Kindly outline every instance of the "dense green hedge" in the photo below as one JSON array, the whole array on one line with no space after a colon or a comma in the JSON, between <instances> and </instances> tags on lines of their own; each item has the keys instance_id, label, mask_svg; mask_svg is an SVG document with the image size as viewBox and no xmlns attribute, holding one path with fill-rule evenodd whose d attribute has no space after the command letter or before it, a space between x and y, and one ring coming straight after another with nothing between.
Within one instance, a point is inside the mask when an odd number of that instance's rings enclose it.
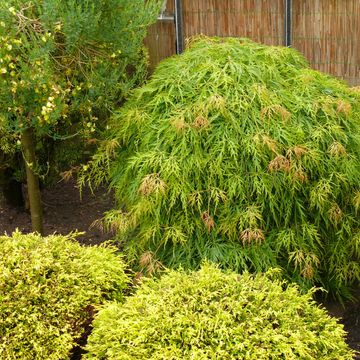
<instances>
[{"instance_id":1,"label":"dense green hedge","mask_svg":"<svg viewBox=\"0 0 360 360\"><path fill-rule=\"evenodd\" d=\"M0 356L2 360L18 359L29 360L42 359L50 360L69 359L69 353L82 333L84 324L91 319L92 307L100 304L105 300L115 299L119 301L123 299L122 292L128 281L121 258L115 254L115 249L110 247L82 247L69 236L55 235L43 238L35 234L25 235L17 232L11 237L4 236L0 237Z\"/></svg>"},{"instance_id":2,"label":"dense green hedge","mask_svg":"<svg viewBox=\"0 0 360 360\"><path fill-rule=\"evenodd\" d=\"M161 262L168 266L183 266L195 268L206 258L235 270L263 271L272 267L284 267L291 279L307 287L318 284L344 295L344 289L360 278L360 223L358 212L360 205L360 95L338 80L309 68L302 56L293 49L260 45L244 39L199 38L195 40L184 54L163 61L147 84L136 91L125 107L114 116L108 139L94 158L88 178L92 183L110 179L121 206L107 215L108 225L116 230L129 255L139 259L144 251L152 251Z\"/></svg>"},{"instance_id":3,"label":"dense green hedge","mask_svg":"<svg viewBox=\"0 0 360 360\"><path fill-rule=\"evenodd\" d=\"M197 272L170 271L159 280L149 279L144 282L134 296L128 298L123 305L113 302L105 306L98 314L94 322L94 328L87 345L87 359L128 360L146 359L150 360L191 359L195 360L216 359L229 360L234 359L274 359L339 360L352 359L352 353L344 342L345 333L339 324L311 300L311 293L302 296L295 285L287 285L275 279L274 272L263 275L224 273L214 266L206 264Z\"/></svg>"}]
</instances>

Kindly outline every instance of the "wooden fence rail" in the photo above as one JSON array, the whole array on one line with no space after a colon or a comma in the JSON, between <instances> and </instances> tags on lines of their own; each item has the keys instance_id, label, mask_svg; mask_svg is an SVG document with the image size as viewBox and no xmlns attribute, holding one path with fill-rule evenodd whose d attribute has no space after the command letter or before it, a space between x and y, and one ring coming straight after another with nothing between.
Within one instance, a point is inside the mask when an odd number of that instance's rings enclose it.
<instances>
[{"instance_id":1,"label":"wooden fence rail","mask_svg":"<svg viewBox=\"0 0 360 360\"><path fill-rule=\"evenodd\" d=\"M302 52L313 68L326 72L345 80L352 86L360 85L360 0L292 0L292 12L291 31L292 46ZM184 33L185 38L200 34L211 36L224 36L247 37L259 42L271 45L285 45L285 0L182 0ZM151 65L155 66L158 62L176 53L174 23L168 20L158 22L149 29L149 34L146 40L146 44L149 49ZM174 11L173 0L168 0L167 11L171 15Z\"/></svg>"}]
</instances>

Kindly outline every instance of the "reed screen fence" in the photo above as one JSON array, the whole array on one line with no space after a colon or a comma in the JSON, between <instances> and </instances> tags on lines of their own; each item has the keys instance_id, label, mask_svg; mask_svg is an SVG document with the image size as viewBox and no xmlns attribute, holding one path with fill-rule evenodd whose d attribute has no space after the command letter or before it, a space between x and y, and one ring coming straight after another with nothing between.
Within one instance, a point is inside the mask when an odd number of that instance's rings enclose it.
<instances>
[{"instance_id":1,"label":"reed screen fence","mask_svg":"<svg viewBox=\"0 0 360 360\"><path fill-rule=\"evenodd\" d=\"M360 0L292 0L291 30L292 47L298 49L307 59L313 68L333 75L346 81L352 86L360 86ZM204 34L210 36L220 36L247 37L258 42L271 45L285 45L285 0L182 0L184 39L199 34ZM149 34L146 40L146 44L149 49L152 68L161 60L176 53L175 40L175 28L174 23L168 20L160 20L149 29ZM168 0L166 12L171 15L174 11L173 0Z\"/></svg>"}]
</instances>

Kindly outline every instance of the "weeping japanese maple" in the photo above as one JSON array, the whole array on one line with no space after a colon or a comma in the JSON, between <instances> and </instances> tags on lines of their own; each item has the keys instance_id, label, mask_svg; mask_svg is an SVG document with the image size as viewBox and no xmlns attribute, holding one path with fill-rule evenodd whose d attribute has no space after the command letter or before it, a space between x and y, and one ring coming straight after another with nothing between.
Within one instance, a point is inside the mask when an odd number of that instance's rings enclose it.
<instances>
[{"instance_id":1,"label":"weeping japanese maple","mask_svg":"<svg viewBox=\"0 0 360 360\"><path fill-rule=\"evenodd\" d=\"M199 38L193 40L185 53L163 61L145 86L136 90L125 107L114 116L109 136L93 159L86 176L82 178L96 184L108 179L116 192L119 207L105 215L105 223L116 231L130 258L145 260L140 256L145 252L167 266L197 268L204 258L236 270L264 271L273 266L283 268L288 277L306 287L318 284L341 294L360 276L360 239L358 210L360 203L360 95L341 81L311 69L301 55L293 49L261 45L245 39Z\"/></svg>"}]
</instances>

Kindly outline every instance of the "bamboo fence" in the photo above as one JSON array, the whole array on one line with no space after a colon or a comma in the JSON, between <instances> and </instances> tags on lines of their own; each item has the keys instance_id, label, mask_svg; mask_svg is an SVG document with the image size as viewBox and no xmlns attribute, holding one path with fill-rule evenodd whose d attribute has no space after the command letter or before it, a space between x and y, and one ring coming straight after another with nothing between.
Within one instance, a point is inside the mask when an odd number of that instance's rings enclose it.
<instances>
[{"instance_id":1,"label":"bamboo fence","mask_svg":"<svg viewBox=\"0 0 360 360\"><path fill-rule=\"evenodd\" d=\"M352 85L360 85L360 0L295 0L293 3L293 46L304 54L314 68L346 80Z\"/></svg>"},{"instance_id":2,"label":"bamboo fence","mask_svg":"<svg viewBox=\"0 0 360 360\"><path fill-rule=\"evenodd\" d=\"M293 0L292 25L292 46L304 54L312 67L345 80L351 85L360 85L360 0ZM271 45L283 45L285 36L285 0L183 0L184 37L188 38L195 35L247 37L256 41ZM172 21L159 21L149 29L149 34L146 40L146 44L149 49L151 66L154 67L160 60L175 54L175 28ZM168 0L167 11L169 15L174 12L173 0Z\"/></svg>"}]
</instances>

